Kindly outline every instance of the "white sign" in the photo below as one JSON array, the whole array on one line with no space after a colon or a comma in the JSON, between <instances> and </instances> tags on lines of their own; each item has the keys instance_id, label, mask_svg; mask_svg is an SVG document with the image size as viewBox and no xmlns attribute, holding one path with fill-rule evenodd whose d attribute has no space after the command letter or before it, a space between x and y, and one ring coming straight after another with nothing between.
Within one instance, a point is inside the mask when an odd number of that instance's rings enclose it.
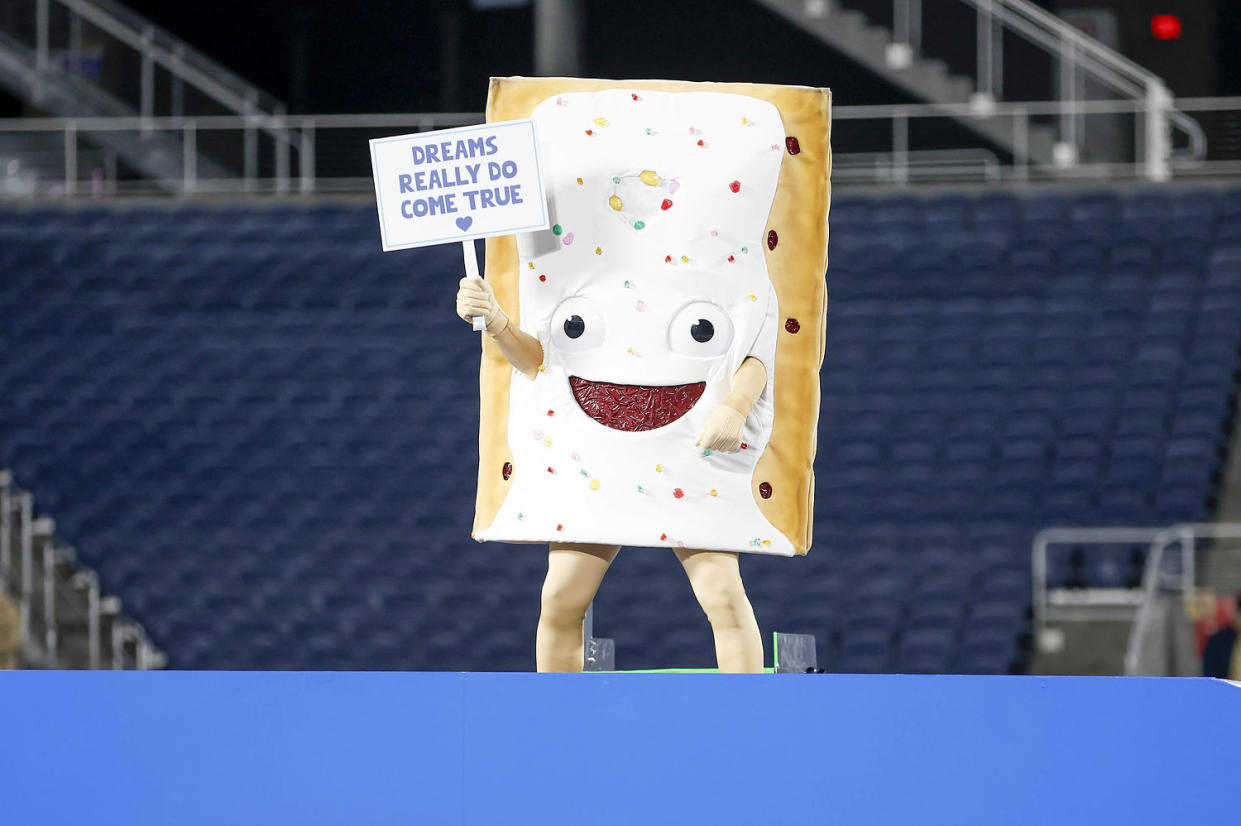
<instances>
[{"instance_id":1,"label":"white sign","mask_svg":"<svg viewBox=\"0 0 1241 826\"><path fill-rule=\"evenodd\" d=\"M548 228L549 223L533 120L516 120L370 140L370 146L383 250L388 251Z\"/></svg>"}]
</instances>

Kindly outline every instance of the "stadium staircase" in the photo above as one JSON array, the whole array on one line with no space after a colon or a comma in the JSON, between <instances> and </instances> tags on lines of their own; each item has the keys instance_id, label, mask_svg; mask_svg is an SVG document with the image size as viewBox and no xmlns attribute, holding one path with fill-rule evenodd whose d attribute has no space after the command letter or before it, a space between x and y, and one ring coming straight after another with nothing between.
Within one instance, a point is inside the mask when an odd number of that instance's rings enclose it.
<instances>
[{"instance_id":1,"label":"stadium staircase","mask_svg":"<svg viewBox=\"0 0 1241 826\"><path fill-rule=\"evenodd\" d=\"M528 669L544 559L537 548L470 542L476 455L478 341L452 314L460 251L449 248L380 255L372 204L7 209L0 216L0 421L0 466L12 467L79 554L178 668ZM1031 538L1046 525L1157 525L1202 521L1212 512L1231 425L1241 329L1241 190L1138 189L836 198L833 208L828 331L817 473L815 547L805 559L744 558L744 573L762 626L818 636L820 664L833 671L1010 672L1028 668ZM634 549L620 556L597 599L596 633L615 639L620 668L712 665L709 631L676 562L666 553ZM1050 558L1049 582L1055 587L1136 585L1143 561L1129 549L1082 555L1067 547Z\"/></svg>"},{"instance_id":2,"label":"stadium staircase","mask_svg":"<svg viewBox=\"0 0 1241 826\"><path fill-rule=\"evenodd\" d=\"M284 105L133 11L112 0L18 0L0 15L0 86L38 111L62 118L81 119L80 137L110 151L132 170L172 190L179 186L188 163L200 178L237 178L243 167L256 166L253 134L245 136L246 148L231 147L208 154L196 143L187 148L182 129L152 128L152 118L167 116L176 118L227 114L277 118L285 112ZM91 118L130 118L135 125L128 129L104 128ZM30 154L46 154L46 135L31 134Z\"/></svg>"}]
</instances>

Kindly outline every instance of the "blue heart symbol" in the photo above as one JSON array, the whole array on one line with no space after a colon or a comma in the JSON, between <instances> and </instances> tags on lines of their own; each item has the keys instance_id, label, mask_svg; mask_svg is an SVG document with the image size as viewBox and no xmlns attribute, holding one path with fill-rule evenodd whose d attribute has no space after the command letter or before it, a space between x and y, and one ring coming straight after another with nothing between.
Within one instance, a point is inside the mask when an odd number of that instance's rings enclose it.
<instances>
[{"instance_id":1,"label":"blue heart symbol","mask_svg":"<svg viewBox=\"0 0 1241 826\"><path fill-rule=\"evenodd\" d=\"M472 224L473 220L470 216L456 218L456 225L463 231L467 231Z\"/></svg>"}]
</instances>

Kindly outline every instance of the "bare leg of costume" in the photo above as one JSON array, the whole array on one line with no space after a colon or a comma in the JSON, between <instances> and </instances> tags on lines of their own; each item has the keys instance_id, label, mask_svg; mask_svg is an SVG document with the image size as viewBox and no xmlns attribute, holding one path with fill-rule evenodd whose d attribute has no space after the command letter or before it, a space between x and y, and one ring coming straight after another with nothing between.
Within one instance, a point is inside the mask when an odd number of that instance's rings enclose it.
<instances>
[{"instance_id":1,"label":"bare leg of costume","mask_svg":"<svg viewBox=\"0 0 1241 826\"><path fill-rule=\"evenodd\" d=\"M695 594L711 625L714 633L718 665L721 672L744 673L756 673L762 670L763 651L760 632L739 572L738 554L730 552L677 549L676 554L685 569Z\"/></svg>"},{"instance_id":2,"label":"bare leg of costume","mask_svg":"<svg viewBox=\"0 0 1241 826\"><path fill-rule=\"evenodd\" d=\"M580 672L583 667L583 625L586 611L595 596L602 578L619 551L619 546L555 543L549 547L548 570L542 591L541 611L536 638L536 669L541 672Z\"/></svg>"}]
</instances>

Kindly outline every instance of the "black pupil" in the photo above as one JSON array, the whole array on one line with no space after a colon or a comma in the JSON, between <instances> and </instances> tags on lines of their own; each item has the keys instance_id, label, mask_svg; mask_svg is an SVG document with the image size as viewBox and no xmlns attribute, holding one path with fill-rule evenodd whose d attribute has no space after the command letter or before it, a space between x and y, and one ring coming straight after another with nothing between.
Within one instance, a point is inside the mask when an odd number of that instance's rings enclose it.
<instances>
[{"instance_id":1,"label":"black pupil","mask_svg":"<svg viewBox=\"0 0 1241 826\"><path fill-rule=\"evenodd\" d=\"M563 325L565 333L569 338L575 339L580 337L585 332L585 324L581 316L575 314L565 320Z\"/></svg>"},{"instance_id":2,"label":"black pupil","mask_svg":"<svg viewBox=\"0 0 1241 826\"><path fill-rule=\"evenodd\" d=\"M704 343L711 340L714 334L714 328L711 322L705 319L699 319L697 323L693 324L690 331L692 336L697 342Z\"/></svg>"}]
</instances>

